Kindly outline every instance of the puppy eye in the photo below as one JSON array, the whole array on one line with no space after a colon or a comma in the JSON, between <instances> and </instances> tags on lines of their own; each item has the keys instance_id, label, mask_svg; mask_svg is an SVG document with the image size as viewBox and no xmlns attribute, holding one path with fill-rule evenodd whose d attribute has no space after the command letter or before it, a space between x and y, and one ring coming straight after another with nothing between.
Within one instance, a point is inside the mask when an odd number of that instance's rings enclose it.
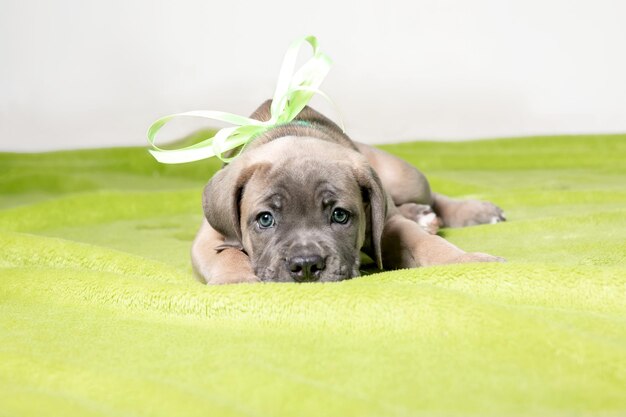
<instances>
[{"instance_id":1,"label":"puppy eye","mask_svg":"<svg viewBox=\"0 0 626 417\"><path fill-rule=\"evenodd\" d=\"M264 229L272 227L275 223L274 218L272 214L268 212L261 212L257 217L256 221L260 228Z\"/></svg>"},{"instance_id":2,"label":"puppy eye","mask_svg":"<svg viewBox=\"0 0 626 417\"><path fill-rule=\"evenodd\" d=\"M332 213L331 219L333 223L343 224L347 223L350 217L350 213L348 211L341 208L335 208Z\"/></svg>"}]
</instances>

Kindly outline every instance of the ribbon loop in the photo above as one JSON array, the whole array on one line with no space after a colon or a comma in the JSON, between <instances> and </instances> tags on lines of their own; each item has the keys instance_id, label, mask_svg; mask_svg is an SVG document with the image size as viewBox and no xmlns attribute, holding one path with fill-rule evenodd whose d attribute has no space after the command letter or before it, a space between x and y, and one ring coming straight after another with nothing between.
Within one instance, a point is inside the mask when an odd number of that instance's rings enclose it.
<instances>
[{"instance_id":1,"label":"ribbon loop","mask_svg":"<svg viewBox=\"0 0 626 417\"><path fill-rule=\"evenodd\" d=\"M161 163L173 164L197 161L215 156L224 162L230 162L234 157L226 158L223 154L234 149L242 148L259 135L277 125L288 123L295 119L315 94L319 94L332 105L336 107L327 95L318 89L332 66L332 61L328 56L319 50L317 39L313 36L306 36L296 40L289 46L282 63L270 110L270 120L264 122L230 113L218 111L191 111L165 116L155 121L148 129L147 138L152 148L148 151ZM213 137L180 149L166 150L156 146L155 139L157 134L163 126L176 117L199 117L228 123L235 126L221 129ZM313 56L296 71L296 63L300 49L305 42L313 47Z\"/></svg>"}]
</instances>

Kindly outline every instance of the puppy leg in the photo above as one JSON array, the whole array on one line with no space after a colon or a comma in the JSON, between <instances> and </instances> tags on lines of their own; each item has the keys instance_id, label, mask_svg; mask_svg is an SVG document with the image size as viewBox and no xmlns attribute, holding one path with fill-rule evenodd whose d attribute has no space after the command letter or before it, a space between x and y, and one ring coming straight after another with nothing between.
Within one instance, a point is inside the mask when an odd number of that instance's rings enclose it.
<instances>
[{"instance_id":1,"label":"puppy leg","mask_svg":"<svg viewBox=\"0 0 626 417\"><path fill-rule=\"evenodd\" d=\"M457 200L432 192L425 176L417 169L401 159L381 150L360 143L356 143L360 152L365 155L372 166L379 176L384 187L391 197L395 205L400 208L405 204L412 203L418 205L427 205L432 207L437 216L441 219L440 226L449 227L461 227L482 224L492 224L507 220L500 208L489 202L474 200ZM419 218L412 215L411 211L418 210L414 207L399 210L406 217L419 223ZM424 228L429 232L433 227Z\"/></svg>"},{"instance_id":2,"label":"puppy leg","mask_svg":"<svg viewBox=\"0 0 626 417\"><path fill-rule=\"evenodd\" d=\"M210 226L206 220L204 220L192 246L191 255L193 268L197 278L203 283L212 284L225 284L251 282L258 282L259 280L253 272L249 257L239 249L228 247L224 249L215 249L225 244L224 237Z\"/></svg>"},{"instance_id":3,"label":"puppy leg","mask_svg":"<svg viewBox=\"0 0 626 417\"><path fill-rule=\"evenodd\" d=\"M467 253L439 236L428 234L418 224L395 212L389 218L385 224L382 239L382 250L383 264L386 269L396 269L447 264L475 262L504 262L503 258L481 253Z\"/></svg>"},{"instance_id":4,"label":"puppy leg","mask_svg":"<svg viewBox=\"0 0 626 417\"><path fill-rule=\"evenodd\" d=\"M410 220L414 221L423 229L430 234L436 234L441 226L441 222L433 210L431 206L422 204L410 203L406 203L396 207L401 215Z\"/></svg>"},{"instance_id":5,"label":"puppy leg","mask_svg":"<svg viewBox=\"0 0 626 417\"><path fill-rule=\"evenodd\" d=\"M395 156L376 148L356 142L355 143L358 149L366 158L381 180L383 187L389 195L396 206L400 206L407 203L412 203L432 206L433 198L429 183L423 173L405 161Z\"/></svg>"},{"instance_id":6,"label":"puppy leg","mask_svg":"<svg viewBox=\"0 0 626 417\"><path fill-rule=\"evenodd\" d=\"M436 234L441 224L432 208L432 194L429 183L424 175L414 167L401 159L371 146L355 142L356 146L363 155L367 157L368 161L379 177L386 191L401 215L417 223L426 231L431 234Z\"/></svg>"},{"instance_id":7,"label":"puppy leg","mask_svg":"<svg viewBox=\"0 0 626 417\"><path fill-rule=\"evenodd\" d=\"M444 227L460 227L484 224L495 224L506 220L504 213L499 207L490 202L475 200L456 200L443 195L434 193L433 209L442 220Z\"/></svg>"}]
</instances>

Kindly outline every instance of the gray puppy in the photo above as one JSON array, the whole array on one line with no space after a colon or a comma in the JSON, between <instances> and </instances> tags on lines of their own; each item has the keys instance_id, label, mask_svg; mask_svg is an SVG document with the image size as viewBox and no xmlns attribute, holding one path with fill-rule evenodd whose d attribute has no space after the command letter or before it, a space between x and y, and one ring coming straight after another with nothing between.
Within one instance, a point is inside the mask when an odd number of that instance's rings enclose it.
<instances>
[{"instance_id":1,"label":"gray puppy","mask_svg":"<svg viewBox=\"0 0 626 417\"><path fill-rule=\"evenodd\" d=\"M432 192L424 175L403 160L375 148L352 141L337 125L307 106L294 121L277 127L254 139L240 156L213 176L204 191L203 205L206 218L192 246L192 263L199 279L209 284L220 284L265 281L299 282L310 281L338 281L359 276L360 251L370 255L379 268L394 269L454 263L503 261L501 258L481 253L467 253L435 234L439 226L455 227L504 221L503 211L491 203L472 200L454 200ZM271 101L267 101L250 117L264 121L269 120Z\"/></svg>"}]
</instances>

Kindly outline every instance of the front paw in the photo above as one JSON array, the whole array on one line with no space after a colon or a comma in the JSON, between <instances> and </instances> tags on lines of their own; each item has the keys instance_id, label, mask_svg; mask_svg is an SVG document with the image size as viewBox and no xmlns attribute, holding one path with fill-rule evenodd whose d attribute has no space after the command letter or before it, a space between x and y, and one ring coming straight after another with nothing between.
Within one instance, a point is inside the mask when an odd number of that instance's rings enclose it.
<instances>
[{"instance_id":1,"label":"front paw","mask_svg":"<svg viewBox=\"0 0 626 417\"><path fill-rule=\"evenodd\" d=\"M505 258L500 257L478 252L472 253L465 253L461 255L455 259L455 263L464 263L485 262L506 262Z\"/></svg>"}]
</instances>

